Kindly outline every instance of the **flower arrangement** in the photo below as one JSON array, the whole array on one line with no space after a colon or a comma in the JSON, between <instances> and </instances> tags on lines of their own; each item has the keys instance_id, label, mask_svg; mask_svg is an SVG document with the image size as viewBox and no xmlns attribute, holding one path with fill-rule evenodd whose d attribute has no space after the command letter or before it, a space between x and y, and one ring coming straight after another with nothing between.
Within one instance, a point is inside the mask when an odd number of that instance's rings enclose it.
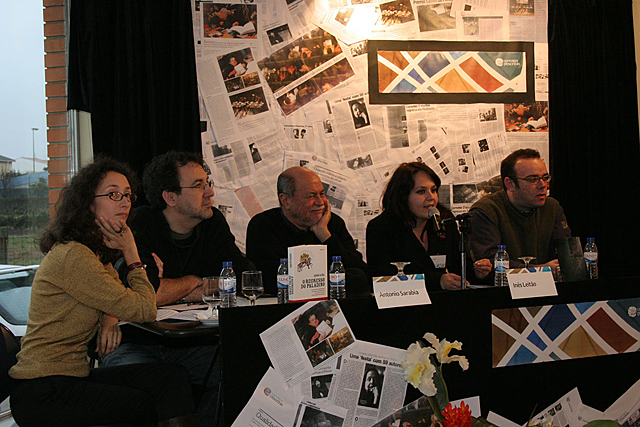
<instances>
[{"instance_id":1,"label":"flower arrangement","mask_svg":"<svg viewBox=\"0 0 640 427\"><path fill-rule=\"evenodd\" d=\"M487 427L493 425L484 419L473 417L469 408L464 401L457 407L452 406L449 400L448 391L442 372L442 365L454 362L458 362L463 371L468 369L469 363L465 356L450 354L452 350L461 350L463 344L458 341L450 342L445 339L439 340L433 333L426 333L423 337L423 341L417 341L408 347L405 360L401 364L404 370L405 380L423 393L427 399L440 427ZM618 422L611 420L596 420L588 423L583 427L621 427ZM527 423L527 427L554 427L550 416L546 416L537 424L533 424L531 418Z\"/></svg>"},{"instance_id":2,"label":"flower arrangement","mask_svg":"<svg viewBox=\"0 0 640 427\"><path fill-rule=\"evenodd\" d=\"M427 398L434 412L441 424L445 427L466 427L491 425L484 420L472 417L469 407L463 401L459 407L453 407L449 401L448 391L442 372L442 365L453 362L457 362L463 370L467 370L469 366L468 360L463 356L450 354L452 350L461 350L463 344L458 341L450 342L445 339L439 340L433 333L426 333L423 337L428 346L419 341L411 344L407 350L406 358L402 365L405 372L405 380L423 393Z\"/></svg>"}]
</instances>

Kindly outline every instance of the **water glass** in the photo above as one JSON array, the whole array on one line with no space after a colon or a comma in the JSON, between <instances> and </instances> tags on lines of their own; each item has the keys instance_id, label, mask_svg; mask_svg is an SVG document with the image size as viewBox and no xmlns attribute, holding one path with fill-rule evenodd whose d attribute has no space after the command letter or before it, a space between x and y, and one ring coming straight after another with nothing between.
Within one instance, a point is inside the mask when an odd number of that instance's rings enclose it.
<instances>
[{"instance_id":1,"label":"water glass","mask_svg":"<svg viewBox=\"0 0 640 427\"><path fill-rule=\"evenodd\" d=\"M221 291L220 287L221 283L221 278L218 276L203 277L202 300L209 305L208 313L211 314L207 317L210 319L218 319L218 307L220 303L221 299Z\"/></svg>"},{"instance_id":2,"label":"water glass","mask_svg":"<svg viewBox=\"0 0 640 427\"><path fill-rule=\"evenodd\" d=\"M262 272L257 270L253 271L244 271L242 274L242 294L250 300L251 306L254 306L257 298L263 294L264 290L262 278Z\"/></svg>"}]
</instances>

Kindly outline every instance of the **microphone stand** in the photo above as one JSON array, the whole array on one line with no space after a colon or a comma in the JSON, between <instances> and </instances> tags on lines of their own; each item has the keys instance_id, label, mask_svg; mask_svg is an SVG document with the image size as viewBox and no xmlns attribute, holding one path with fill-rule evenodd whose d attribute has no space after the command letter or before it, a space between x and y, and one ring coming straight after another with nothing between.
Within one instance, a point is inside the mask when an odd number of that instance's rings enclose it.
<instances>
[{"instance_id":1,"label":"microphone stand","mask_svg":"<svg viewBox=\"0 0 640 427\"><path fill-rule=\"evenodd\" d=\"M459 248L461 255L461 289L467 289L466 281L467 275L466 266L467 268L467 236L471 231L471 225L469 220L473 213L466 213L444 220L443 223L447 221L457 221L461 238L460 241Z\"/></svg>"}]
</instances>

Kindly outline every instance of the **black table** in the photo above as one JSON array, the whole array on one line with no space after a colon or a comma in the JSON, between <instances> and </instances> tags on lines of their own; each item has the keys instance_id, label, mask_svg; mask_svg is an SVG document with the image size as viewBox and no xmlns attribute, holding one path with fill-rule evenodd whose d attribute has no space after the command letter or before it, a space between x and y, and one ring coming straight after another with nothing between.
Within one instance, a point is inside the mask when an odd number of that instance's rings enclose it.
<instances>
[{"instance_id":1,"label":"black table","mask_svg":"<svg viewBox=\"0 0 640 427\"><path fill-rule=\"evenodd\" d=\"M496 368L492 368L492 334L491 311L495 309L560 304L640 297L640 277L627 277L557 284L558 296L512 300L508 288L473 289L430 293L432 305L407 307L379 310L373 298L349 299L339 301L356 339L405 349L427 332L432 332L440 339L457 340L463 342L462 353L470 362L470 369L464 372L456 366L445 366L445 376L451 400L480 395L484 417L490 409L518 423L526 421L537 404L536 411L540 411L577 386L584 403L603 411L640 378L640 352ZM230 426L249 399L271 362L258 335L299 307L300 302L285 305L246 307L221 310L220 335L222 346L222 358L224 425ZM409 385L406 403L413 401L421 395Z\"/></svg>"}]
</instances>

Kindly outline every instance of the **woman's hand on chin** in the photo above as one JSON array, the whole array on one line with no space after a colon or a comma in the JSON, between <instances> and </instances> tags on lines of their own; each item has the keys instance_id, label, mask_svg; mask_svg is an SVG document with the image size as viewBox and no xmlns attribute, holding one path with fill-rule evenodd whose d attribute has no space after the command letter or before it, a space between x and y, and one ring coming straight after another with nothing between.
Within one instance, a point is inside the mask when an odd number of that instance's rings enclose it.
<instances>
[{"instance_id":1,"label":"woman's hand on chin","mask_svg":"<svg viewBox=\"0 0 640 427\"><path fill-rule=\"evenodd\" d=\"M103 239L106 246L112 249L124 251L132 248L136 248L133 235L130 229L124 221L107 219L100 217L95 220L103 235Z\"/></svg>"}]
</instances>

